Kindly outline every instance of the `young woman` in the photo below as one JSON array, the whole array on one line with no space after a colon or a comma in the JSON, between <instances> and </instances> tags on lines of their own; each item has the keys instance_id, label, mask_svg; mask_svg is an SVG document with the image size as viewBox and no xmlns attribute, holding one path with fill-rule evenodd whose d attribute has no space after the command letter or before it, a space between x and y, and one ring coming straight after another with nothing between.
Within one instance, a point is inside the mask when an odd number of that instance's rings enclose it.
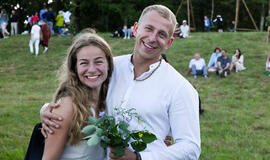
<instances>
[{"instance_id":1,"label":"young woman","mask_svg":"<svg viewBox=\"0 0 270 160\"><path fill-rule=\"evenodd\" d=\"M84 136L81 132L82 129L87 123L88 116L98 117L100 111L104 111L106 107L105 101L109 79L112 73L113 67L113 61L111 49L104 39L95 34L89 33L84 33L75 39L69 50L65 63L63 65L61 73L61 80L54 97L54 102L60 101L60 107L53 109L53 113L61 115L65 120L60 122L61 128L57 129L54 134L49 134L45 142L45 148L42 160L63 159L98 160L103 160L105 156L104 149L99 145L89 147L86 142L81 140Z\"/></svg>"},{"instance_id":2,"label":"young woman","mask_svg":"<svg viewBox=\"0 0 270 160\"><path fill-rule=\"evenodd\" d=\"M208 67L208 71L211 72L215 72L217 68L217 58L221 56L221 49L218 47L217 46L214 50L214 51L211 56L209 60L208 66L206 67Z\"/></svg>"},{"instance_id":3,"label":"young woman","mask_svg":"<svg viewBox=\"0 0 270 160\"><path fill-rule=\"evenodd\" d=\"M49 40L51 35L50 30L50 28L48 24L47 25L47 21L48 20L44 19L44 23L41 27L42 36L41 43L41 44L44 48L43 53L46 53L48 49Z\"/></svg>"},{"instance_id":4,"label":"young woman","mask_svg":"<svg viewBox=\"0 0 270 160\"><path fill-rule=\"evenodd\" d=\"M234 68L235 70L235 72L241 71L246 69L244 66L244 56L241 52L239 48L238 47L235 51L234 55L232 57L232 62L230 68L231 72Z\"/></svg>"}]
</instances>

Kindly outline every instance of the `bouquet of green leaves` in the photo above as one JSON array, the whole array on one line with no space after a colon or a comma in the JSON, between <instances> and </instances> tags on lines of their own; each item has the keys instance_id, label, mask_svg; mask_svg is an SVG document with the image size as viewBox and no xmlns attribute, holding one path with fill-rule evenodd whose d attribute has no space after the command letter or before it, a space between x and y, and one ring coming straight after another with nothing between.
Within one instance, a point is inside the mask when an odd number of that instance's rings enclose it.
<instances>
[{"instance_id":1,"label":"bouquet of green leaves","mask_svg":"<svg viewBox=\"0 0 270 160\"><path fill-rule=\"evenodd\" d=\"M131 145L133 149L137 152L143 151L146 147L147 143L150 143L156 140L156 136L150 132L143 130L139 131L135 130L128 130L129 122L135 117L140 123L143 122L138 114L136 113L134 108L130 109L126 109L121 107L117 108L114 108L115 113L113 117L105 114L105 112L102 112L98 115L101 117L97 119L89 116L89 121L90 125L85 126L81 132L88 135L82 139L87 140L87 144L90 146L95 145L99 143L105 148L109 146L114 149L114 153L116 157L120 157L124 155L124 149L129 146L129 141L132 140Z\"/></svg>"}]
</instances>

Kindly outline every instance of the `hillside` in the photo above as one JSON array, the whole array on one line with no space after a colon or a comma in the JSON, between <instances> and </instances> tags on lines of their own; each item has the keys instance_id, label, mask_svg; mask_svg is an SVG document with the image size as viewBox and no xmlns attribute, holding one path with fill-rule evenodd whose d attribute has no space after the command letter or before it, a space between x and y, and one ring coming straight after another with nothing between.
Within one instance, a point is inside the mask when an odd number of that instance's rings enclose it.
<instances>
[{"instance_id":1,"label":"hillside","mask_svg":"<svg viewBox=\"0 0 270 160\"><path fill-rule=\"evenodd\" d=\"M229 159L242 160L253 159L270 159L270 93L270 77L263 74L267 53L270 53L270 44L266 44L266 32L254 33L256 32L218 33L212 33L192 33L191 38L185 39L176 39L172 47L166 52L168 60L178 71L190 81L199 92L205 112L200 118L202 149L200 160ZM64 59L71 41L71 37L53 37L51 40L48 53L37 56L30 55L29 46L29 36L18 36L0 40L0 141L0 159L10 160L23 159L24 155L26 151L33 127L39 121L39 111L42 105L46 102L50 102L57 85L57 71ZM245 57L245 66L247 70L237 73L233 73L226 78L221 79L213 73L210 73L208 80L201 77L195 79L186 73L189 61L197 51L208 63L211 54L216 46L226 49L230 58L236 48L240 48ZM131 53L134 45L134 39L126 40L109 38L109 34L104 33L100 34L107 40L112 47L114 56Z\"/></svg>"}]
</instances>

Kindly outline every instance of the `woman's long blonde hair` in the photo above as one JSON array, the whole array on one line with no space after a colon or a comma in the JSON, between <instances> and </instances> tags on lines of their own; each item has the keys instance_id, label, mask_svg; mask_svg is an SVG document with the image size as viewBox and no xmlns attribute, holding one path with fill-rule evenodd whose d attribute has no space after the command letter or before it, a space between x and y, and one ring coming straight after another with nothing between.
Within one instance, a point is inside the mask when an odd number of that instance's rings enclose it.
<instances>
[{"instance_id":1,"label":"woman's long blonde hair","mask_svg":"<svg viewBox=\"0 0 270 160\"><path fill-rule=\"evenodd\" d=\"M92 115L89 107L93 107L94 102L92 94L92 89L81 82L77 74L77 70L76 66L77 62L77 54L80 50L82 48L86 46L94 46L100 48L105 54L106 59L108 63L108 76L104 83L102 84L96 109L97 109L97 113L105 110L106 106L106 98L109 81L112 74L113 68L113 58L111 49L107 42L96 34L88 33L83 33L76 38L73 42L70 48L69 48L67 57L60 71L60 83L54 97L54 102L56 102L63 97L67 97L68 96L72 98L73 106L73 119L69 131L69 144L76 144L80 141L82 137L81 130L88 122L87 121L89 115Z\"/></svg>"}]
</instances>

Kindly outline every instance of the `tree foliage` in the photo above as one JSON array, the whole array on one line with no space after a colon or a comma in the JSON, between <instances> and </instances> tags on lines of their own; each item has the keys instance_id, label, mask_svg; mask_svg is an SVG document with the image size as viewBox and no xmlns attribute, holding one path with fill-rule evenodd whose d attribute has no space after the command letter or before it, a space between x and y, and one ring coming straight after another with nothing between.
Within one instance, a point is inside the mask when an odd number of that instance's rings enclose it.
<instances>
[{"instance_id":1,"label":"tree foliage","mask_svg":"<svg viewBox=\"0 0 270 160\"><path fill-rule=\"evenodd\" d=\"M133 25L139 18L140 14L145 7L152 4L162 4L167 6L175 13L181 1L169 0L164 1L160 0L110 0L53 0L51 4L48 4L48 0L0 0L0 9L6 9L8 13L18 4L20 7L16 10L20 17L20 26L23 26L23 22L36 11L38 12L45 7L52 7L56 13L60 10L68 10L72 11L72 20L77 32L83 28L90 27L95 28L100 31L114 31L117 27L121 27L125 24L129 26ZM214 17L218 14L222 15L224 20L225 30L230 27L232 21L235 17L236 0L228 0L224 1L214 0ZM194 19L197 30L203 30L203 16L206 15L210 18L212 5L211 4L212 0L192 0L192 3L194 15ZM245 0L253 17L257 25L259 25L261 13L261 7L263 3L267 7L270 0ZM242 28L254 28L250 18L241 0L240 0L239 21L238 26ZM178 22L181 23L183 19L187 19L187 0L185 0L177 17ZM265 16L267 16L268 12L265 12Z\"/></svg>"}]
</instances>

